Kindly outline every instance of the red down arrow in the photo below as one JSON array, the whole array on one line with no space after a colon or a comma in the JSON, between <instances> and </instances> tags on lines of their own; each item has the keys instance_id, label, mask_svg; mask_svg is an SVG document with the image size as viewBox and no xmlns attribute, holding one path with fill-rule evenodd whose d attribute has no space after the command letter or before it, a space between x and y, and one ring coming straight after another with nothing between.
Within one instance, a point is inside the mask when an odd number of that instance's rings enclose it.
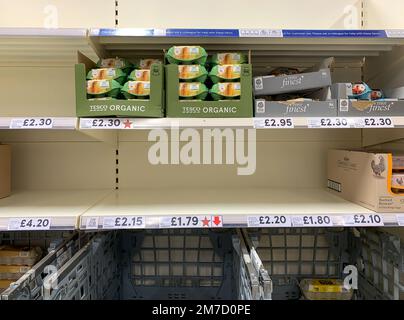
<instances>
[{"instance_id":1,"label":"red down arrow","mask_svg":"<svg viewBox=\"0 0 404 320\"><path fill-rule=\"evenodd\" d=\"M221 220L219 216L215 216L213 220L213 223L217 226L219 226L221 224Z\"/></svg>"}]
</instances>

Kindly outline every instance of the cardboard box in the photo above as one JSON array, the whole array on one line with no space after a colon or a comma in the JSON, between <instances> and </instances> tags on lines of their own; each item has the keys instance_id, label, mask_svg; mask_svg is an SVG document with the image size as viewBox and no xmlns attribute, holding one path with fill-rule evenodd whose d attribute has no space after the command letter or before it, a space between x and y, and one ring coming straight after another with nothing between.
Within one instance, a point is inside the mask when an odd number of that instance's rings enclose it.
<instances>
[{"instance_id":1,"label":"cardboard box","mask_svg":"<svg viewBox=\"0 0 404 320\"><path fill-rule=\"evenodd\" d=\"M263 99L257 99L255 102L255 117L337 117L337 100L321 101L304 101L300 102L276 101L267 101Z\"/></svg>"},{"instance_id":2,"label":"cardboard box","mask_svg":"<svg viewBox=\"0 0 404 320\"><path fill-rule=\"evenodd\" d=\"M89 70L96 67L95 63L79 52L78 59L79 63L75 65L76 104L76 115L79 117L112 117L116 116L125 117L164 117L164 66L161 64L155 64L151 66L150 81L150 99L146 100L128 100L122 99L100 100L91 100L87 99L86 84L86 77Z\"/></svg>"},{"instance_id":3,"label":"cardboard box","mask_svg":"<svg viewBox=\"0 0 404 320\"><path fill-rule=\"evenodd\" d=\"M391 191L392 171L392 153L376 153L360 151L334 150L330 150L328 154L328 188L337 195L347 200L351 201L376 212L403 212L404 208L404 195L396 194Z\"/></svg>"},{"instance_id":4,"label":"cardboard box","mask_svg":"<svg viewBox=\"0 0 404 320\"><path fill-rule=\"evenodd\" d=\"M166 65L166 111L167 117L190 118L236 118L251 117L253 116L252 93L252 68L250 64L243 64L242 66L240 84L241 82L241 92L240 99L236 100L205 101L199 100L179 100L179 88L178 65Z\"/></svg>"},{"instance_id":5,"label":"cardboard box","mask_svg":"<svg viewBox=\"0 0 404 320\"><path fill-rule=\"evenodd\" d=\"M11 192L11 149L9 145L0 144L0 198L3 198L9 196Z\"/></svg>"},{"instance_id":6,"label":"cardboard box","mask_svg":"<svg viewBox=\"0 0 404 320\"><path fill-rule=\"evenodd\" d=\"M404 101L400 100L392 101L372 101L340 99L338 102L338 116L345 117L370 117L374 116L379 117L404 116Z\"/></svg>"}]
</instances>

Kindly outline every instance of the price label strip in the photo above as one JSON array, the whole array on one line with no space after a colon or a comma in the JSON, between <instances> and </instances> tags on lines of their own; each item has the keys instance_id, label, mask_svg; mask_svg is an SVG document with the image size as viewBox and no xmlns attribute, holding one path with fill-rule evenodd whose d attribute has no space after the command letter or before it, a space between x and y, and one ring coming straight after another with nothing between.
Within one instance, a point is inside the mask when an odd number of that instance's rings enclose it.
<instances>
[{"instance_id":1,"label":"price label strip","mask_svg":"<svg viewBox=\"0 0 404 320\"><path fill-rule=\"evenodd\" d=\"M254 121L254 128L258 128L258 129L262 128L275 129L290 128L294 128L294 123L293 118L255 118Z\"/></svg>"},{"instance_id":2,"label":"price label strip","mask_svg":"<svg viewBox=\"0 0 404 320\"><path fill-rule=\"evenodd\" d=\"M333 226L333 222L330 216L326 215L305 215L301 216L293 216L292 219L292 225L295 227L331 227Z\"/></svg>"},{"instance_id":3,"label":"price label strip","mask_svg":"<svg viewBox=\"0 0 404 320\"><path fill-rule=\"evenodd\" d=\"M394 122L392 118L390 117L363 117L365 118L361 118L355 119L355 127L360 128L394 128Z\"/></svg>"},{"instance_id":4,"label":"price label strip","mask_svg":"<svg viewBox=\"0 0 404 320\"><path fill-rule=\"evenodd\" d=\"M37 117L39 118L16 118L11 120L10 123L9 128L12 129L51 129L53 128L54 120L53 118L41 118Z\"/></svg>"},{"instance_id":5,"label":"price label strip","mask_svg":"<svg viewBox=\"0 0 404 320\"><path fill-rule=\"evenodd\" d=\"M145 217L143 216L112 216L108 217L104 217L103 219L102 226L103 229L145 229L146 225L145 224Z\"/></svg>"},{"instance_id":6,"label":"price label strip","mask_svg":"<svg viewBox=\"0 0 404 320\"><path fill-rule=\"evenodd\" d=\"M223 227L223 221L222 216L215 215L195 216L183 215L185 216L171 216L161 217L159 224L160 228L218 228Z\"/></svg>"},{"instance_id":7,"label":"price label strip","mask_svg":"<svg viewBox=\"0 0 404 320\"><path fill-rule=\"evenodd\" d=\"M248 216L247 219L247 223L248 227L291 227L292 223L290 217L285 215L257 215L255 216Z\"/></svg>"},{"instance_id":8,"label":"price label strip","mask_svg":"<svg viewBox=\"0 0 404 320\"><path fill-rule=\"evenodd\" d=\"M80 120L80 129L133 129L135 121L134 122L134 119L125 118L127 119L121 118L83 118L81 119Z\"/></svg>"},{"instance_id":9,"label":"price label strip","mask_svg":"<svg viewBox=\"0 0 404 320\"><path fill-rule=\"evenodd\" d=\"M307 124L308 128L349 128L353 126L353 122L354 121L349 118L333 117L326 117L322 118L308 118L307 120Z\"/></svg>"},{"instance_id":10,"label":"price label strip","mask_svg":"<svg viewBox=\"0 0 404 320\"><path fill-rule=\"evenodd\" d=\"M10 220L9 218L8 229L10 231L26 231L45 230L49 230L51 226L51 219L49 218L11 218Z\"/></svg>"},{"instance_id":11,"label":"price label strip","mask_svg":"<svg viewBox=\"0 0 404 320\"><path fill-rule=\"evenodd\" d=\"M384 226L384 222L382 216L378 214L357 214L359 215L354 215L344 216L344 226Z\"/></svg>"},{"instance_id":12,"label":"price label strip","mask_svg":"<svg viewBox=\"0 0 404 320\"><path fill-rule=\"evenodd\" d=\"M396 215L398 225L400 226L404 226L404 214L399 214L401 215Z\"/></svg>"}]
</instances>

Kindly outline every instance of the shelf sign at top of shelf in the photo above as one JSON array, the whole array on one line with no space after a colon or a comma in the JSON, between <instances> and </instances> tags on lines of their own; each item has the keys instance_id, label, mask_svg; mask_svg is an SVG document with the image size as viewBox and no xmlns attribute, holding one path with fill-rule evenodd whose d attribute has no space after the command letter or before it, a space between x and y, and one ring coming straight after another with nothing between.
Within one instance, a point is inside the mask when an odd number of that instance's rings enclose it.
<instances>
[{"instance_id":1,"label":"shelf sign at top of shelf","mask_svg":"<svg viewBox=\"0 0 404 320\"><path fill-rule=\"evenodd\" d=\"M91 36L99 36L103 37L111 36L156 37L194 37L211 38L222 37L237 38L241 37L264 38L404 38L404 30L351 30L347 29L333 30L312 30L276 29L254 28L232 29L195 29L179 28L157 29L127 28L117 28L115 29L93 29L89 32Z\"/></svg>"}]
</instances>

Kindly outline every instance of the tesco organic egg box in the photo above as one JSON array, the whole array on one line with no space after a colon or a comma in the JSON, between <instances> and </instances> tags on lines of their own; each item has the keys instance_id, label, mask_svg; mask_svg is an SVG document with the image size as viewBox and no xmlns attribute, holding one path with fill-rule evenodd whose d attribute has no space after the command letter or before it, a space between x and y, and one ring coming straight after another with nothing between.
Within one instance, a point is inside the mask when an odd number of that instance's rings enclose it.
<instances>
[{"instance_id":1,"label":"tesco organic egg box","mask_svg":"<svg viewBox=\"0 0 404 320\"><path fill-rule=\"evenodd\" d=\"M144 97L140 96L135 99L125 100L124 98L118 99L114 96L106 98L94 99L87 97L87 87L86 76L90 70L96 68L96 64L83 54L78 52L78 62L75 66L76 105L76 116L81 117L164 117L164 67L162 63L154 63L150 65L150 93ZM163 61L163 51L162 53L161 61Z\"/></svg>"}]
</instances>

